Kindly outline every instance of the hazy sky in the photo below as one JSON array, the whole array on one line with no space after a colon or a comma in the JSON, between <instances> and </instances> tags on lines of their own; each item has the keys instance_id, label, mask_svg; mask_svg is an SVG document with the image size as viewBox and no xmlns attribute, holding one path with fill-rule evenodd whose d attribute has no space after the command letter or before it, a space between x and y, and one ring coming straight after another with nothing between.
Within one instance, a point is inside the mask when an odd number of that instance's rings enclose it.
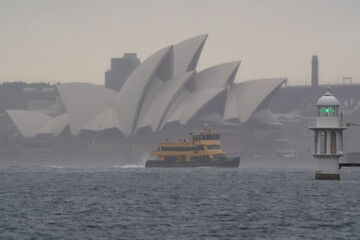
<instances>
[{"instance_id":1,"label":"hazy sky","mask_svg":"<svg viewBox=\"0 0 360 240\"><path fill-rule=\"evenodd\" d=\"M0 82L14 81L37 82L41 81L53 83L60 82L89 82L97 84L104 84L104 72L110 68L110 57L122 57L124 52L136 52L142 61L156 51L162 48L200 34L210 33L202 53L197 70L201 70L214 65L236 60L242 61L237 76L237 81L242 81L266 77L287 77L290 84L310 84L312 54L319 56L319 73L321 83L335 83L344 76L350 76L360 84L360 0L217 0L131 0L127 1L113 0L0 0Z\"/></svg>"}]
</instances>

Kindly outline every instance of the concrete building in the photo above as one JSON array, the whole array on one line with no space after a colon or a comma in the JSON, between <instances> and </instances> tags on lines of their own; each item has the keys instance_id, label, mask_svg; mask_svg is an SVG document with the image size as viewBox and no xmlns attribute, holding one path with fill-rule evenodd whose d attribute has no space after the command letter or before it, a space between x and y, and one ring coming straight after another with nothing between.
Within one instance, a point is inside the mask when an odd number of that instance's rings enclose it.
<instances>
[{"instance_id":1,"label":"concrete building","mask_svg":"<svg viewBox=\"0 0 360 240\"><path fill-rule=\"evenodd\" d=\"M135 69L137 67L140 65L140 59L137 58L137 54L135 53L125 53L123 57L121 58L112 58L111 61L111 69L105 72L105 87L112 89L116 91L119 91L127 79Z\"/></svg>"},{"instance_id":2,"label":"concrete building","mask_svg":"<svg viewBox=\"0 0 360 240\"><path fill-rule=\"evenodd\" d=\"M218 120L217 124L226 124L226 122L245 123L251 118L258 118L266 122L269 114L257 114L268 107L268 100L286 79L263 79L234 83L237 71L240 65L240 61L231 62L218 65L196 72L197 63L207 35L201 35L182 42L178 44L166 47L156 52L149 57L138 67L134 71L124 83L118 92L102 86L86 83L68 83L57 85L60 96L66 110L67 118L62 115L50 118L46 116L40 117L38 113L34 114L28 111L11 110L7 111L19 128L20 132L27 132L26 137L34 137L38 134L43 132L49 122L57 122L58 118L62 121L68 121L72 135L78 135L83 131L90 131L97 132L109 129L117 129L125 137L135 136L139 131L153 133L159 132L167 125L174 123L180 125L187 125L191 120L203 118L209 115L216 115ZM32 126L31 122L36 122L37 127ZM67 123L61 122L61 126L65 127Z\"/></svg>"}]
</instances>

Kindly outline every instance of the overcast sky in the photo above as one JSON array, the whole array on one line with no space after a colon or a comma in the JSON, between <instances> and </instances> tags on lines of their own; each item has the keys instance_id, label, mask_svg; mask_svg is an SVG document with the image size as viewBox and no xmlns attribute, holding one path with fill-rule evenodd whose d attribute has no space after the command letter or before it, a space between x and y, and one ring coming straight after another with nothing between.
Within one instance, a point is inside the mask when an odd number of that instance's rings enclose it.
<instances>
[{"instance_id":1,"label":"overcast sky","mask_svg":"<svg viewBox=\"0 0 360 240\"><path fill-rule=\"evenodd\" d=\"M344 76L350 76L360 84L360 1L356 0L198 0L115 0L0 0L0 82L16 81L35 82L87 82L104 85L104 72L110 68L110 57L122 57L125 52L135 52L142 61L159 49L207 32L209 35L201 56L197 70L230 61L238 60L242 61L237 76L237 82L266 77L287 77L290 84L310 84L312 54L319 56L320 83L335 83Z\"/></svg>"}]
</instances>

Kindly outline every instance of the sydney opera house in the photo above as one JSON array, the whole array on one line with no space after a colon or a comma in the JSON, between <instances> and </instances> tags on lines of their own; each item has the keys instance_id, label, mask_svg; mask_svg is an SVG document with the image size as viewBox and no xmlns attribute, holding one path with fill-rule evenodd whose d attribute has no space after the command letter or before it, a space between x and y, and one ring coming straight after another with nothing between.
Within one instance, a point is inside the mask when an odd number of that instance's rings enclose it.
<instances>
[{"instance_id":1,"label":"sydney opera house","mask_svg":"<svg viewBox=\"0 0 360 240\"><path fill-rule=\"evenodd\" d=\"M208 122L212 129L222 134L224 150L240 155L249 150L249 144L256 147L256 142L261 145L261 141L271 141L273 130L279 126L268 107L270 100L285 80L272 78L247 81L236 83L235 78L240 65L240 61L224 63L197 71L197 65L208 35L200 35L159 50L143 61L131 74L118 92L104 86L87 83L67 83L56 85L65 111L57 116L50 116L43 113L23 110L8 110L7 112L19 131L18 137L8 140L15 154L10 155L24 158L47 159L53 161L65 161L65 165L77 161L83 161L92 164L142 164L150 152L162 139L167 138L172 141L186 138L188 132L200 130L204 122Z\"/></svg>"}]
</instances>

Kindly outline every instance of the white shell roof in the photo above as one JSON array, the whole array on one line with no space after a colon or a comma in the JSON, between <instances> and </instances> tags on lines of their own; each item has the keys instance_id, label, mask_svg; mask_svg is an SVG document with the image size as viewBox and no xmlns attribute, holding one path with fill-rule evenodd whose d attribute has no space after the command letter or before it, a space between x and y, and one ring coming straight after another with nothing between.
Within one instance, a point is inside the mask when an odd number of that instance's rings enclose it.
<instances>
[{"instance_id":1,"label":"white shell roof","mask_svg":"<svg viewBox=\"0 0 360 240\"><path fill-rule=\"evenodd\" d=\"M179 123L184 125L200 111L209 101L217 96L223 92L226 88L209 88L211 89L206 89L193 92L188 95L182 98L182 100L177 106L174 112L172 112L165 123L171 123L169 122L179 121Z\"/></svg>"},{"instance_id":2,"label":"white shell roof","mask_svg":"<svg viewBox=\"0 0 360 240\"><path fill-rule=\"evenodd\" d=\"M194 71L196 69L199 58L204 45L206 40L208 36L208 34L203 34L205 35L200 35L183 41L179 43L174 46L174 76L190 71Z\"/></svg>"},{"instance_id":3,"label":"white shell roof","mask_svg":"<svg viewBox=\"0 0 360 240\"><path fill-rule=\"evenodd\" d=\"M223 115L224 120L227 120L234 119L238 118L237 108L237 104L236 91L235 91L230 88L227 89L226 102L224 112L224 117Z\"/></svg>"},{"instance_id":4,"label":"white shell roof","mask_svg":"<svg viewBox=\"0 0 360 240\"><path fill-rule=\"evenodd\" d=\"M162 87L147 109L146 113L139 124L138 128L147 126L151 126L153 132L157 131L166 115L170 107L173 103L175 98L182 89L187 82L193 77L195 72L188 72L178 76L171 80L166 82Z\"/></svg>"},{"instance_id":5,"label":"white shell roof","mask_svg":"<svg viewBox=\"0 0 360 240\"><path fill-rule=\"evenodd\" d=\"M180 118L179 121L180 124L187 124L189 120L193 118L207 103L220 94L224 91L225 91L225 88L210 88L208 89L201 90L191 93L186 100L185 107L186 105L186 107L182 113Z\"/></svg>"},{"instance_id":6,"label":"white shell roof","mask_svg":"<svg viewBox=\"0 0 360 240\"><path fill-rule=\"evenodd\" d=\"M116 96L116 92L103 86L87 83L64 83L57 86L60 96L67 111L70 125L71 133L74 135L78 135L83 127L87 124L100 113L105 109L110 107L115 101Z\"/></svg>"},{"instance_id":7,"label":"white shell roof","mask_svg":"<svg viewBox=\"0 0 360 240\"><path fill-rule=\"evenodd\" d=\"M182 112L186 106L185 103L186 103L185 99L191 94L184 88L180 90L178 96L175 97L174 102L169 108L168 112L167 112L161 125L160 128L161 129L167 124L175 121L179 121L180 117L180 116Z\"/></svg>"},{"instance_id":8,"label":"white shell roof","mask_svg":"<svg viewBox=\"0 0 360 240\"><path fill-rule=\"evenodd\" d=\"M231 62L218 65L208 68L200 72L196 75L195 80L194 79L196 89L201 90L201 89L212 88L223 88L228 84L233 84L237 71L240 65L240 61L234 61L236 62Z\"/></svg>"},{"instance_id":9,"label":"white shell roof","mask_svg":"<svg viewBox=\"0 0 360 240\"><path fill-rule=\"evenodd\" d=\"M36 135L43 127L45 125L50 121L51 121L52 117L49 116L41 113L31 111L19 110L7 110L7 112L19 130L21 134L24 138L28 138L35 137Z\"/></svg>"},{"instance_id":10,"label":"white shell roof","mask_svg":"<svg viewBox=\"0 0 360 240\"><path fill-rule=\"evenodd\" d=\"M140 113L147 89L149 85L150 85L156 71L160 68L162 63L166 56L173 53L173 47L171 46L162 49L152 55L145 60L141 65L137 67L124 84L117 96L116 101L116 108L119 125L120 130L127 136L131 135L134 127L138 120L138 116ZM169 67L172 67L170 63Z\"/></svg>"},{"instance_id":11,"label":"white shell roof","mask_svg":"<svg viewBox=\"0 0 360 240\"><path fill-rule=\"evenodd\" d=\"M114 107L111 107L107 109L99 114L84 126L82 129L94 131L101 131L107 129L114 128L118 126L117 118Z\"/></svg>"},{"instance_id":12,"label":"white shell roof","mask_svg":"<svg viewBox=\"0 0 360 240\"><path fill-rule=\"evenodd\" d=\"M49 134L55 136L61 135L60 134L68 124L68 114L66 113L55 117L54 117L44 126L41 129L37 134Z\"/></svg>"},{"instance_id":13,"label":"white shell roof","mask_svg":"<svg viewBox=\"0 0 360 240\"><path fill-rule=\"evenodd\" d=\"M286 79L258 79L239 83L234 86L230 88L227 98L227 102L225 108L224 119L227 120L234 118L234 113L235 111L240 122L245 123L250 117L258 108L264 100L280 86Z\"/></svg>"},{"instance_id":14,"label":"white shell roof","mask_svg":"<svg viewBox=\"0 0 360 240\"><path fill-rule=\"evenodd\" d=\"M340 106L340 103L337 98L336 98L329 92L329 88L327 88L327 92L321 97L319 98L317 102L317 106Z\"/></svg>"},{"instance_id":15,"label":"white shell roof","mask_svg":"<svg viewBox=\"0 0 360 240\"><path fill-rule=\"evenodd\" d=\"M19 130L21 134L24 138L30 138L34 137L38 134L50 134L56 136L58 136L67 125L68 123L67 114L64 114L53 118L53 117L40 113L32 111L20 110L7 110L7 112Z\"/></svg>"}]
</instances>

